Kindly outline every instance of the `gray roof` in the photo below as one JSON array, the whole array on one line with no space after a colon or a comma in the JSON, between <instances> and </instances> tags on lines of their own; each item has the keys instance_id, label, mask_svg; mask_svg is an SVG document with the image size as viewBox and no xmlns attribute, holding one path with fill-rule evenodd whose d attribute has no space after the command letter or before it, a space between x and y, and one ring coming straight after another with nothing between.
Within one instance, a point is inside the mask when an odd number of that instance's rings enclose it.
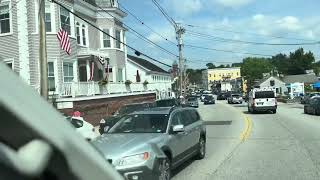
<instances>
[{"instance_id":1,"label":"gray roof","mask_svg":"<svg viewBox=\"0 0 320 180\"><path fill-rule=\"evenodd\" d=\"M266 77L257 81L255 84L256 85L260 85L270 78L273 77L273 78L283 82L284 81L280 79L277 77L273 76L270 76Z\"/></svg>"},{"instance_id":2,"label":"gray roof","mask_svg":"<svg viewBox=\"0 0 320 180\"><path fill-rule=\"evenodd\" d=\"M313 83L318 81L318 79L315 74L302 74L300 75L290 75L286 76L282 79L286 84L299 82L302 83Z\"/></svg>"},{"instance_id":3,"label":"gray roof","mask_svg":"<svg viewBox=\"0 0 320 180\"><path fill-rule=\"evenodd\" d=\"M149 61L135 56L130 55L126 56L132 61L147 69L151 71L162 73L171 74L167 71L166 71L158 66L154 64Z\"/></svg>"}]
</instances>

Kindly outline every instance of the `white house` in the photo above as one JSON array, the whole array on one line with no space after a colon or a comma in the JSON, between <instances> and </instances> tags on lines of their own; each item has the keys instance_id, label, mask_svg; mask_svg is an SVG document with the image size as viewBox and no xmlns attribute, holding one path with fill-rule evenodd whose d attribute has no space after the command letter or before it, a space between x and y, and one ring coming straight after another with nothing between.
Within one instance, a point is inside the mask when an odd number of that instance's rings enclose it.
<instances>
[{"instance_id":1,"label":"white house","mask_svg":"<svg viewBox=\"0 0 320 180\"><path fill-rule=\"evenodd\" d=\"M145 88L155 89L157 93L157 99L160 99L169 98L173 96L171 85L172 83L171 74L163 69L147 60L134 56L128 55L126 67L127 71L127 80L129 80L134 83L142 83L146 86Z\"/></svg>"},{"instance_id":2,"label":"white house","mask_svg":"<svg viewBox=\"0 0 320 180\"><path fill-rule=\"evenodd\" d=\"M276 92L279 95L283 95L287 93L288 91L287 87L286 86L285 82L284 82L278 78L277 77L269 76L255 83L255 86L260 86L258 87L264 88L268 87L269 88L273 88Z\"/></svg>"}]
</instances>

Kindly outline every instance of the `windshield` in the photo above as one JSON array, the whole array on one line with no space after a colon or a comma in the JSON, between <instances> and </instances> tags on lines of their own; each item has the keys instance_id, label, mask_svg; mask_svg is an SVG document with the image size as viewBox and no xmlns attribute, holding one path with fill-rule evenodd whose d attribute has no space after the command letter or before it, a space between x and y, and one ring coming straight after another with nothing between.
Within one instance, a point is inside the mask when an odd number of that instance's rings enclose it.
<instances>
[{"instance_id":1,"label":"windshield","mask_svg":"<svg viewBox=\"0 0 320 180\"><path fill-rule=\"evenodd\" d=\"M275 94L274 91L257 91L259 92L255 92L255 99L272 98L275 98Z\"/></svg>"},{"instance_id":2,"label":"windshield","mask_svg":"<svg viewBox=\"0 0 320 180\"><path fill-rule=\"evenodd\" d=\"M212 100L213 98L213 96L205 96L205 99L208 100Z\"/></svg>"},{"instance_id":3,"label":"windshield","mask_svg":"<svg viewBox=\"0 0 320 180\"><path fill-rule=\"evenodd\" d=\"M122 118L109 132L112 133L162 133L166 132L168 121L168 115L164 114L135 114L133 115L129 115Z\"/></svg>"},{"instance_id":4,"label":"windshield","mask_svg":"<svg viewBox=\"0 0 320 180\"><path fill-rule=\"evenodd\" d=\"M192 97L188 98L188 101L196 101L198 99L195 97Z\"/></svg>"}]
</instances>

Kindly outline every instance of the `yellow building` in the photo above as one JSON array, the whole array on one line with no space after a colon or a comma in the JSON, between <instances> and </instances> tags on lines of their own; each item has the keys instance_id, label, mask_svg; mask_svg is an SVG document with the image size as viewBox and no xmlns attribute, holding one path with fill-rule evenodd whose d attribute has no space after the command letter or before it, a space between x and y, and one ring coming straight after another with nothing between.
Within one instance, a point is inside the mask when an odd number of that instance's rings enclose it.
<instances>
[{"instance_id":1,"label":"yellow building","mask_svg":"<svg viewBox=\"0 0 320 180\"><path fill-rule=\"evenodd\" d=\"M208 69L207 73L208 77L208 82L211 82L225 80L234 80L241 77L240 67L235 67L233 68L224 68Z\"/></svg>"}]
</instances>

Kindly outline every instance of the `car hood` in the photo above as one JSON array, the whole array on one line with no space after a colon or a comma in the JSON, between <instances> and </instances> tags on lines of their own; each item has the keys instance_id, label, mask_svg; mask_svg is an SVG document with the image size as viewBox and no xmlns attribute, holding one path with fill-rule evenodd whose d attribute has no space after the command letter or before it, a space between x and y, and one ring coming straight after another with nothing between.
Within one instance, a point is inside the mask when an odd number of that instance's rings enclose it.
<instances>
[{"instance_id":1,"label":"car hood","mask_svg":"<svg viewBox=\"0 0 320 180\"><path fill-rule=\"evenodd\" d=\"M150 148L150 144L152 143L156 143L163 142L163 138L167 135L166 134L158 133L116 133L118 134L107 133L95 139L92 143L107 159L115 159L120 158L124 156L131 155L137 153L142 153L146 151Z\"/></svg>"}]
</instances>

